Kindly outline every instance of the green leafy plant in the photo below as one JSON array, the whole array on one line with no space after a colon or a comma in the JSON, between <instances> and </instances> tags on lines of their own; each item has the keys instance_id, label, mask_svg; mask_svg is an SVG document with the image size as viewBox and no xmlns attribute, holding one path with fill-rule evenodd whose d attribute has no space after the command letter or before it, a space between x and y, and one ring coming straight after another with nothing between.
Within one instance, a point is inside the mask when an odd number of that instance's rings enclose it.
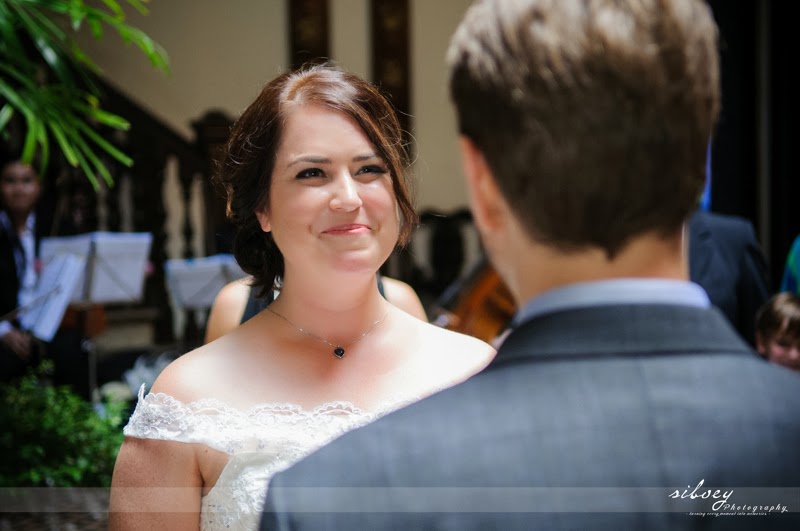
<instances>
[{"instance_id":1,"label":"green leafy plant","mask_svg":"<svg viewBox=\"0 0 800 531\"><path fill-rule=\"evenodd\" d=\"M44 486L67 487L106 487L110 485L115 460L123 439L121 426L127 406L125 402L102 402L102 415L90 404L66 387L55 387L42 381L42 377L50 368L45 362L36 372L32 372L13 384L0 384L0 487L35 487Z\"/></svg>"},{"instance_id":2,"label":"green leafy plant","mask_svg":"<svg viewBox=\"0 0 800 531\"><path fill-rule=\"evenodd\" d=\"M100 126L124 130L129 128L129 122L122 117L105 111L100 106L100 92L92 77L101 71L76 42L73 36L86 25L97 40L102 38L104 27L116 31L125 41L138 47L149 59L153 66L169 73L167 53L142 31L126 23L126 14L121 2L110 0L87 2L83 0L0 0L0 133L4 132L13 116L18 113L24 118L26 131L22 159L31 163L38 148L41 159L41 171L46 168L50 157L52 140L71 166L81 168L94 187L98 186L98 174L111 186L113 179L100 154L104 152L126 166L131 166L133 161L102 136ZM148 12L144 4L149 0L126 0L126 4L144 15Z\"/></svg>"}]
</instances>

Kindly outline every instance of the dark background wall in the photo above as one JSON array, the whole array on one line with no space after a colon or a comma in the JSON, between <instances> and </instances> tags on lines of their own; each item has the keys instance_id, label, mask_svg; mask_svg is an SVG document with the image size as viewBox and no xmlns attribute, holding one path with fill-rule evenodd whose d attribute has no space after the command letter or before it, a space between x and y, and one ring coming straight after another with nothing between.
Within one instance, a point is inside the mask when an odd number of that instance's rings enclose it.
<instances>
[{"instance_id":1,"label":"dark background wall","mask_svg":"<svg viewBox=\"0 0 800 531\"><path fill-rule=\"evenodd\" d=\"M772 168L770 186L771 195L770 216L772 227L771 233L774 250L785 257L794 237L800 233L800 180L792 163L792 156L798 153L797 135L793 129L798 123L800 116L800 104L798 100L797 84L788 80L796 76L798 46L796 36L797 30L795 12L792 8L797 2L769 2L772 10L770 43L772 51L771 56L771 95L772 101L771 128L772 138L770 151Z\"/></svg>"},{"instance_id":2,"label":"dark background wall","mask_svg":"<svg viewBox=\"0 0 800 531\"><path fill-rule=\"evenodd\" d=\"M712 146L712 168L713 180L711 206L713 211L744 216L753 222L766 252L773 289L778 289L786 255L795 236L800 233L800 217L794 208L800 198L800 182L790 165L790 156L795 149L792 129L798 119L798 99L788 81L793 72L797 47L796 41L790 41L791 10L795 2L760 0L708 0L720 29L722 84L722 109L717 131Z\"/></svg>"}]
</instances>

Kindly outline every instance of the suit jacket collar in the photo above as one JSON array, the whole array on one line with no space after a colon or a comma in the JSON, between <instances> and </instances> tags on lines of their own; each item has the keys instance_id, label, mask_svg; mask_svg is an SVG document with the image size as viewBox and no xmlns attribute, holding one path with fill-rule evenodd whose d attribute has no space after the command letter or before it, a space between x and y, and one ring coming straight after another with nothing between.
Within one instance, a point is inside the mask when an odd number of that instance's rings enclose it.
<instances>
[{"instance_id":1,"label":"suit jacket collar","mask_svg":"<svg viewBox=\"0 0 800 531\"><path fill-rule=\"evenodd\" d=\"M695 353L736 353L755 355L748 345L740 339L722 314L714 308L702 308L687 306L655 304L597 306L567 310L536 317L517 326L504 341L490 367L525 358L535 361L606 357L614 357Z\"/></svg>"}]
</instances>

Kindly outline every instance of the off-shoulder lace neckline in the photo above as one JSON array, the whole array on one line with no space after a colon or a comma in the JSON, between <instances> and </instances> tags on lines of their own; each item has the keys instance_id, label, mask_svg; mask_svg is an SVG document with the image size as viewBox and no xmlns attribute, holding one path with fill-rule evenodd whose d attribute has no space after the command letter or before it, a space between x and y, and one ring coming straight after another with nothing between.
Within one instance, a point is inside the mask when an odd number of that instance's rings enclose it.
<instances>
[{"instance_id":1,"label":"off-shoulder lace neckline","mask_svg":"<svg viewBox=\"0 0 800 531\"><path fill-rule=\"evenodd\" d=\"M217 412L251 417L266 413L305 416L311 417L328 415L345 414L360 416L379 416L419 400L421 395L395 395L380 402L376 408L368 410L351 401L343 400L327 401L309 408L293 402L267 402L257 403L244 408L233 405L229 402L216 398L204 398L187 402L178 399L169 394L161 392L150 392L145 394L145 384L141 385L138 395L139 399L157 403L187 411L198 412ZM425 394L433 394L441 389Z\"/></svg>"}]
</instances>

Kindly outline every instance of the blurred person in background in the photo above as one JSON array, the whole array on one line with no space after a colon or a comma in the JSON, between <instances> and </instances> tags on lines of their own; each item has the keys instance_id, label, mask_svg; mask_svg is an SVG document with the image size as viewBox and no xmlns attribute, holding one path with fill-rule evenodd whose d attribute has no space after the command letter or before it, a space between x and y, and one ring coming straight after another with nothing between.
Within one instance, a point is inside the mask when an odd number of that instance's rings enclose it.
<instances>
[{"instance_id":1,"label":"blurred person in background","mask_svg":"<svg viewBox=\"0 0 800 531\"><path fill-rule=\"evenodd\" d=\"M758 351L765 359L794 370L800 371L800 295L788 292L781 292L771 297L759 310L756 316L756 347Z\"/></svg>"}]
</instances>

